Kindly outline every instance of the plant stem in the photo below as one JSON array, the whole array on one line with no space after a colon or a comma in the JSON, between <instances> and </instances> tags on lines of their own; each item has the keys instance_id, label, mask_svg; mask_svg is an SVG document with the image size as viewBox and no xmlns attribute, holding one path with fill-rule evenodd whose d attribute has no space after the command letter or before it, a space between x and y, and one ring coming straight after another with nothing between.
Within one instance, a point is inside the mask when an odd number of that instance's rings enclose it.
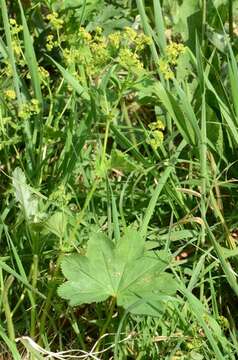
<instances>
[{"instance_id":1,"label":"plant stem","mask_svg":"<svg viewBox=\"0 0 238 360\"><path fill-rule=\"evenodd\" d=\"M11 274L7 279L4 285L3 292L3 296L2 294L3 300L3 305L5 313L7 325L8 333L10 340L15 341L15 333L14 326L13 324L11 311L8 299L8 292L14 280L14 278Z\"/></svg>"},{"instance_id":2,"label":"plant stem","mask_svg":"<svg viewBox=\"0 0 238 360\"><path fill-rule=\"evenodd\" d=\"M116 303L116 299L114 296L111 301L110 308L110 310L109 310L107 318L100 332L99 338L102 338L105 334L112 319L112 317L115 307ZM99 349L99 345L100 343L99 341L97 348L96 346L96 351L100 350Z\"/></svg>"},{"instance_id":3,"label":"plant stem","mask_svg":"<svg viewBox=\"0 0 238 360\"><path fill-rule=\"evenodd\" d=\"M49 283L52 286L50 286L43 310L43 312L40 321L40 333L42 336L45 332L45 326L46 320L49 310L51 306L52 297L53 297L57 285L54 282L55 278L57 275L59 271L62 257L63 254L60 254L57 259L53 275L52 274L52 278Z\"/></svg>"},{"instance_id":4,"label":"plant stem","mask_svg":"<svg viewBox=\"0 0 238 360\"><path fill-rule=\"evenodd\" d=\"M201 136L200 155L201 177L201 217L203 221L202 227L201 230L201 243L204 244L205 242L205 232L206 226L205 228L206 214L206 204L207 182L207 141L206 120L206 110L205 89L202 95L202 109L201 130Z\"/></svg>"},{"instance_id":5,"label":"plant stem","mask_svg":"<svg viewBox=\"0 0 238 360\"><path fill-rule=\"evenodd\" d=\"M128 127L129 133L130 138L132 143L135 148L137 148L137 144L135 134L133 130L134 130L126 107L125 101L123 98L122 103L122 110L124 117L126 123Z\"/></svg>"},{"instance_id":6,"label":"plant stem","mask_svg":"<svg viewBox=\"0 0 238 360\"><path fill-rule=\"evenodd\" d=\"M36 295L33 291L32 296L32 300L33 298L31 309L31 323L30 334L33 339L35 335L36 325ZM38 255L34 255L33 258L33 262L32 281L32 286L35 290L37 288L37 284L38 268Z\"/></svg>"}]
</instances>

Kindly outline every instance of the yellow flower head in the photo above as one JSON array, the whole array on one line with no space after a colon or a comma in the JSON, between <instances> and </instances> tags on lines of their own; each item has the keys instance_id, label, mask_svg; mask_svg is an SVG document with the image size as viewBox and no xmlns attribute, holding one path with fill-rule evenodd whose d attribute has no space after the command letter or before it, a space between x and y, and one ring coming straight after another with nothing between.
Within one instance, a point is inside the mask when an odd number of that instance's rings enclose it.
<instances>
[{"instance_id":1,"label":"yellow flower head","mask_svg":"<svg viewBox=\"0 0 238 360\"><path fill-rule=\"evenodd\" d=\"M84 27L80 27L78 35L80 39L84 41L85 43L89 43L91 41L92 37L90 33L86 31Z\"/></svg>"},{"instance_id":2,"label":"yellow flower head","mask_svg":"<svg viewBox=\"0 0 238 360\"><path fill-rule=\"evenodd\" d=\"M118 59L119 57L119 64L123 67L130 70L139 71L143 70L143 64L141 63L137 54L132 52L130 49L126 48L122 48L121 50L120 48Z\"/></svg>"},{"instance_id":3,"label":"yellow flower head","mask_svg":"<svg viewBox=\"0 0 238 360\"><path fill-rule=\"evenodd\" d=\"M160 71L163 75L166 80L169 80L174 78L174 76L173 72L170 67L169 62L165 59L160 59L159 62L159 69Z\"/></svg>"},{"instance_id":4,"label":"yellow flower head","mask_svg":"<svg viewBox=\"0 0 238 360\"><path fill-rule=\"evenodd\" d=\"M133 29L129 27L125 27L124 36L125 39L131 42L134 42L135 38L136 40L137 35L136 31Z\"/></svg>"},{"instance_id":5,"label":"yellow flower head","mask_svg":"<svg viewBox=\"0 0 238 360\"><path fill-rule=\"evenodd\" d=\"M179 43L171 42L166 48L166 53L168 60L172 65L176 65L179 55L185 51L185 46L183 44Z\"/></svg>"},{"instance_id":6,"label":"yellow flower head","mask_svg":"<svg viewBox=\"0 0 238 360\"><path fill-rule=\"evenodd\" d=\"M151 145L151 147L155 150L163 143L164 135L162 131L165 127L163 121L158 118L157 118L156 122L153 122L149 124L149 127L151 131L149 139L148 138L147 143Z\"/></svg>"},{"instance_id":7,"label":"yellow flower head","mask_svg":"<svg viewBox=\"0 0 238 360\"><path fill-rule=\"evenodd\" d=\"M59 14L57 12L53 12L53 13L47 15L46 19L50 22L51 26L57 30L61 29L63 26L64 21L60 18L59 19Z\"/></svg>"},{"instance_id":8,"label":"yellow flower head","mask_svg":"<svg viewBox=\"0 0 238 360\"><path fill-rule=\"evenodd\" d=\"M108 36L109 44L113 46L114 48L118 49L120 46L121 39L121 35L120 32L115 32L113 33Z\"/></svg>"},{"instance_id":9,"label":"yellow flower head","mask_svg":"<svg viewBox=\"0 0 238 360\"><path fill-rule=\"evenodd\" d=\"M10 25L15 26L17 24L15 19L14 18L10 18L9 21Z\"/></svg>"},{"instance_id":10,"label":"yellow flower head","mask_svg":"<svg viewBox=\"0 0 238 360\"><path fill-rule=\"evenodd\" d=\"M16 98L16 94L14 90L13 89L9 89L4 92L7 99L8 98L10 100L15 100Z\"/></svg>"}]
</instances>

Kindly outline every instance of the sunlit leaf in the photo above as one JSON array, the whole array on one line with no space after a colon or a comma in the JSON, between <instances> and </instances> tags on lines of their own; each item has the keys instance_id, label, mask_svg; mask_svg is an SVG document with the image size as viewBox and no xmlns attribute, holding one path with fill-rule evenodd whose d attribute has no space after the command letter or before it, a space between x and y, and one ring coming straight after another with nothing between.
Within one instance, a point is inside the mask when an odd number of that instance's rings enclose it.
<instances>
[{"instance_id":1,"label":"sunlit leaf","mask_svg":"<svg viewBox=\"0 0 238 360\"><path fill-rule=\"evenodd\" d=\"M143 240L139 233L129 227L116 245L105 236L101 234L95 234L91 236L88 242L88 248L85 256L75 254L64 257L62 264L62 271L67 281L59 287L58 292L61 297L68 300L71 306L79 305L86 303L99 302L103 301L110 297L116 298L117 305L126 308L131 307L131 312L139 314L158 315L163 309L164 302L168 300L169 296L174 294L176 290L176 283L171 274L164 272L170 261L170 255L165 251L154 252L145 250ZM131 306L139 301L139 305L135 307Z\"/></svg>"}]
</instances>

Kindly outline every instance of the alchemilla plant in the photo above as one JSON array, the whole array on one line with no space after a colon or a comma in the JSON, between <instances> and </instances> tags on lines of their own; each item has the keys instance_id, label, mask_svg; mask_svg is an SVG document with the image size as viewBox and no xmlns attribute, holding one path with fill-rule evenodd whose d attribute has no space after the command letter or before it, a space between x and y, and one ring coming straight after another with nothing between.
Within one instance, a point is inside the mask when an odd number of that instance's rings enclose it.
<instances>
[{"instance_id":1,"label":"alchemilla plant","mask_svg":"<svg viewBox=\"0 0 238 360\"><path fill-rule=\"evenodd\" d=\"M50 358L172 360L238 359L236 305L238 292L237 279L237 188L238 106L237 102L238 54L236 21L238 16L238 0L201 1L89 0L0 0L0 167L1 175L0 198L0 358L10 360Z\"/></svg>"},{"instance_id":2,"label":"alchemilla plant","mask_svg":"<svg viewBox=\"0 0 238 360\"><path fill-rule=\"evenodd\" d=\"M145 243L139 231L129 228L125 230L124 235L115 242L109 239L103 234L92 234L89 239L87 245L87 250L85 255L72 255L66 256L62 262L62 269L63 273L67 279L67 282L60 286L57 293L62 297L68 300L71 306L104 301L111 297L116 301L117 305L125 308L136 314L152 315L156 316L164 312L164 308L168 305L176 291L176 282L172 275L164 271L170 264L171 258L167 251L146 251L145 247Z\"/></svg>"}]
</instances>

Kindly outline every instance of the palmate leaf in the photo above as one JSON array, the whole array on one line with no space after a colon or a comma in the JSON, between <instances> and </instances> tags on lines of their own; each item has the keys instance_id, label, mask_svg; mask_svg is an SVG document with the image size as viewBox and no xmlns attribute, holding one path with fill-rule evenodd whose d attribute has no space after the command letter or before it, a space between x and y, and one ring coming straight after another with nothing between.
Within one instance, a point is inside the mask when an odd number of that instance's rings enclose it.
<instances>
[{"instance_id":1,"label":"palmate leaf","mask_svg":"<svg viewBox=\"0 0 238 360\"><path fill-rule=\"evenodd\" d=\"M95 234L91 236L88 242L88 248L85 256L79 255L73 255L65 256L62 262L62 271L67 281L58 288L58 294L63 298L69 300L70 305L74 306L88 303L105 301L108 297L113 297L117 300L117 305L126 308L130 307L130 311L137 314L157 315L164 309L163 305L176 290L176 283L171 274L164 272L168 265L170 260L169 254L165 251L154 252L145 250L143 239L137 231L130 228L129 227L116 245L103 234Z\"/></svg>"}]
</instances>

